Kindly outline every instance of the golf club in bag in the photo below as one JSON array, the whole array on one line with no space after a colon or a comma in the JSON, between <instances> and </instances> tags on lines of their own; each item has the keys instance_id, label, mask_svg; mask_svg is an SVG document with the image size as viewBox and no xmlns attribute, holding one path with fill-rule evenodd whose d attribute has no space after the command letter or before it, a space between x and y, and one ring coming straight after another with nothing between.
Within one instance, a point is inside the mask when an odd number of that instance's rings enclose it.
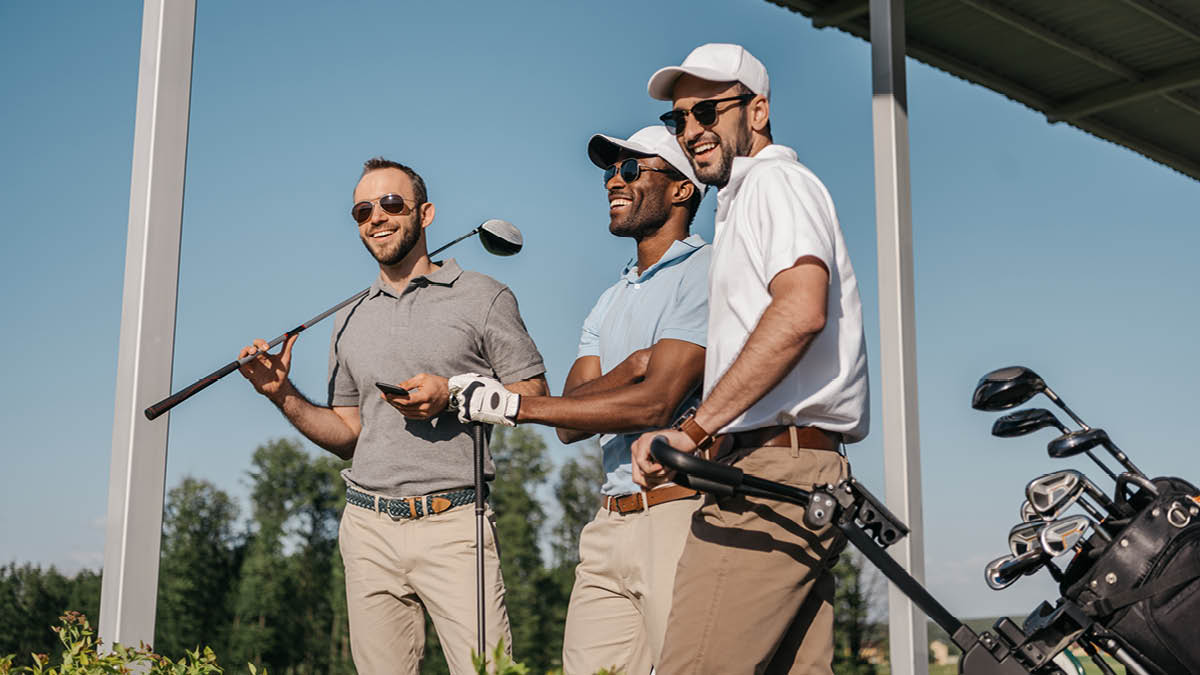
<instances>
[{"instance_id":1,"label":"golf club in bag","mask_svg":"<svg viewBox=\"0 0 1200 675\"><path fill-rule=\"evenodd\" d=\"M504 220L490 219L474 229L430 253L430 258L461 241L477 234L485 250L497 256L510 256L519 252L523 245L523 238L519 230L512 224ZM257 356L257 352L228 363L218 369L145 409L144 413L147 419L153 420L234 371ZM361 291L285 333L268 342L267 350L273 348L291 336L301 333L342 308L367 295L369 288Z\"/></svg>"}]
</instances>

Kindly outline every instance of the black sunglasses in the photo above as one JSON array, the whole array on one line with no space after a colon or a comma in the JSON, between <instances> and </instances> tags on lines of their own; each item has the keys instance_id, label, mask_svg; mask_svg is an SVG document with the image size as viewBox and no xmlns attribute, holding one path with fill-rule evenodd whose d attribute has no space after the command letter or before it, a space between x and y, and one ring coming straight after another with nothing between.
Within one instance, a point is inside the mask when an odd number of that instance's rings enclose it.
<instances>
[{"instance_id":1,"label":"black sunglasses","mask_svg":"<svg viewBox=\"0 0 1200 675\"><path fill-rule=\"evenodd\" d=\"M689 114L693 116L697 123L704 127L709 127L715 123L718 116L717 105L726 102L737 101L739 105L743 105L757 96L753 92L725 98L704 100L697 103L689 110L675 109L663 114L659 118L671 133L677 136L683 133L686 126L686 118Z\"/></svg>"},{"instance_id":2,"label":"black sunglasses","mask_svg":"<svg viewBox=\"0 0 1200 675\"><path fill-rule=\"evenodd\" d=\"M605 185L619 172L622 179L625 183L630 183L636 180L640 176L640 172L644 170L662 173L672 177L684 178L684 176L674 169L662 169L639 164L637 159L633 158L627 158L621 162L607 167L604 171L604 183Z\"/></svg>"},{"instance_id":3,"label":"black sunglasses","mask_svg":"<svg viewBox=\"0 0 1200 675\"><path fill-rule=\"evenodd\" d=\"M405 213L406 202L404 197L393 193L389 193L375 200L363 201L354 204L351 209L351 214L354 220L360 224L365 223L371 216L374 210L374 203L378 203L385 212L394 215L401 215Z\"/></svg>"}]
</instances>

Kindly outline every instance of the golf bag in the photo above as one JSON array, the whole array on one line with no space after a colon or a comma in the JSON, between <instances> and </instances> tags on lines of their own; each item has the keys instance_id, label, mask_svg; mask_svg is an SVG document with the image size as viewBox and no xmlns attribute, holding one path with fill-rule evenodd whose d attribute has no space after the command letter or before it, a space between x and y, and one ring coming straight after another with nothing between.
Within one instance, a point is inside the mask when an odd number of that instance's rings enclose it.
<instances>
[{"instance_id":1,"label":"golf bag","mask_svg":"<svg viewBox=\"0 0 1200 675\"><path fill-rule=\"evenodd\" d=\"M1200 673L1200 490L1180 478L1160 478L1153 481L1157 496L1144 488L1128 499L1119 491L1118 502L1124 500L1134 514L1108 545L1092 537L1093 549L1076 557L1066 571L1060 589L1063 596L1077 604L1089 617L1123 640L1144 664L1152 664L1164 674Z\"/></svg>"}]
</instances>

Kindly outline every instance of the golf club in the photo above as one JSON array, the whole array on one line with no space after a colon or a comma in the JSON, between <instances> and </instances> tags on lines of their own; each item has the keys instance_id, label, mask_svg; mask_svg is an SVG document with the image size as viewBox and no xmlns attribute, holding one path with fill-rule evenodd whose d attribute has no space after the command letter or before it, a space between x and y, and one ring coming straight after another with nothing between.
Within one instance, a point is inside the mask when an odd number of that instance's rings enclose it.
<instances>
[{"instance_id":1,"label":"golf club","mask_svg":"<svg viewBox=\"0 0 1200 675\"><path fill-rule=\"evenodd\" d=\"M1051 558L1056 558L1074 549L1082 540L1087 527L1093 524L1091 520L1084 516L1073 516L1066 518L1046 523L1039 535L1040 548ZM1099 528L1092 527L1099 533Z\"/></svg>"},{"instance_id":2,"label":"golf club","mask_svg":"<svg viewBox=\"0 0 1200 675\"><path fill-rule=\"evenodd\" d=\"M1019 556L1031 550L1039 550L1043 548L1040 540L1041 530L1046 526L1046 522L1037 521L1033 522L1023 522L1010 529L1009 542L1010 550L1014 556ZM1051 561L1047 561L1045 565L1047 570L1056 581L1062 581L1062 570ZM1025 573L1030 574L1035 572L1037 568L1032 568Z\"/></svg>"},{"instance_id":3,"label":"golf club","mask_svg":"<svg viewBox=\"0 0 1200 675\"><path fill-rule=\"evenodd\" d=\"M1033 408L1010 413L999 418L994 423L992 429L992 435L1004 438L1009 438L1025 435L1037 430L1052 426L1058 429L1064 435L1069 433L1068 428L1054 415L1050 411L1040 408ZM1098 459L1090 450L1085 450L1086 454L1111 478L1116 481L1116 474Z\"/></svg>"},{"instance_id":4,"label":"golf club","mask_svg":"<svg viewBox=\"0 0 1200 675\"><path fill-rule=\"evenodd\" d=\"M1034 509L1028 499L1024 499L1020 509L1020 517L1022 521L1027 523L1031 522L1044 520L1043 516Z\"/></svg>"},{"instance_id":5,"label":"golf club","mask_svg":"<svg viewBox=\"0 0 1200 675\"><path fill-rule=\"evenodd\" d=\"M1049 442L1047 452L1051 457L1060 458L1070 457L1083 452L1087 452L1098 445L1103 447L1125 468L1130 472L1141 476L1146 477L1132 462L1111 440L1106 432L1099 428L1086 428L1082 430L1069 432Z\"/></svg>"},{"instance_id":6,"label":"golf club","mask_svg":"<svg viewBox=\"0 0 1200 675\"><path fill-rule=\"evenodd\" d=\"M1085 429L1089 428L1046 384L1043 379L1030 369L1022 366L1013 366L995 370L984 375L977 384L972 400L972 408L983 411L998 411L1008 409L1025 402L1039 392L1045 395L1072 418L1077 424Z\"/></svg>"},{"instance_id":7,"label":"golf club","mask_svg":"<svg viewBox=\"0 0 1200 675\"><path fill-rule=\"evenodd\" d=\"M1081 499L1086 489L1085 483L1086 479L1078 471L1064 470L1038 477L1030 481L1026 488L1026 496L1033 507L1047 520L1054 520L1076 502L1098 521L1104 520L1105 516L1088 502Z\"/></svg>"},{"instance_id":8,"label":"golf club","mask_svg":"<svg viewBox=\"0 0 1200 675\"><path fill-rule=\"evenodd\" d=\"M1045 553L1039 548L1017 556L1011 554L1000 557L988 563L985 567L985 581L990 589L998 591L1008 587L1023 575L1036 571L1045 561Z\"/></svg>"},{"instance_id":9,"label":"golf club","mask_svg":"<svg viewBox=\"0 0 1200 675\"><path fill-rule=\"evenodd\" d=\"M485 250L497 256L511 256L520 251L523 245L523 238L519 230L512 224L504 220L490 219L472 230L429 254L431 258L451 246L477 233ZM213 384L257 356L257 352L230 362L206 376L145 409L144 413L147 419L153 420L207 387ZM267 349L273 348L291 336L300 333L318 323L333 313L368 294L369 288L359 292L293 329L277 337L268 343Z\"/></svg>"}]
</instances>

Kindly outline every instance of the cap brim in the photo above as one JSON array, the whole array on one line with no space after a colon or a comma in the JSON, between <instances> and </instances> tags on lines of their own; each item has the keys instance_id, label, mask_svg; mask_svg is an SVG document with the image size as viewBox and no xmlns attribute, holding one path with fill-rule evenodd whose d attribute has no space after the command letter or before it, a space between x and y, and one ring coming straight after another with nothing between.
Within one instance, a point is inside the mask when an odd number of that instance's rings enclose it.
<instances>
[{"instance_id":1,"label":"cap brim","mask_svg":"<svg viewBox=\"0 0 1200 675\"><path fill-rule=\"evenodd\" d=\"M691 66L692 67L674 66L660 69L654 73L648 82L647 91L651 97L658 100L673 101L673 88L678 78L684 74L691 75L700 79L715 82L736 82L736 77L730 77L729 73L713 69Z\"/></svg>"},{"instance_id":2,"label":"cap brim","mask_svg":"<svg viewBox=\"0 0 1200 675\"><path fill-rule=\"evenodd\" d=\"M622 150L645 157L655 156L655 153L642 146L602 134L595 134L590 139L587 148L589 159L599 168L605 169L613 165Z\"/></svg>"}]
</instances>

